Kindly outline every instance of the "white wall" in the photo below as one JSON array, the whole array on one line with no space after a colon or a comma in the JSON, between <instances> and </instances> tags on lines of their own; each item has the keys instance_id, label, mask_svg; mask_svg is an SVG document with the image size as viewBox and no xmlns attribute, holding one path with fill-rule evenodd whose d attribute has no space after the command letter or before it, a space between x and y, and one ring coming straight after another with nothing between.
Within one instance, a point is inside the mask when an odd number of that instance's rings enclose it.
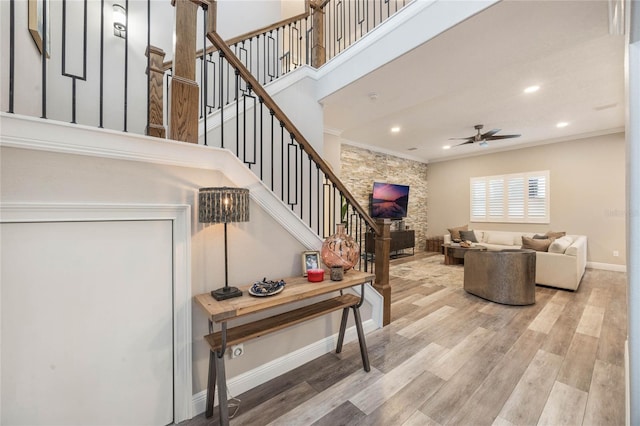
<instances>
[{"instance_id":1,"label":"white wall","mask_svg":"<svg viewBox=\"0 0 640 426\"><path fill-rule=\"evenodd\" d=\"M334 173L340 178L341 172L341 138L333 133L325 132L324 135L324 159L331 167Z\"/></svg>"},{"instance_id":2,"label":"white wall","mask_svg":"<svg viewBox=\"0 0 640 426\"><path fill-rule=\"evenodd\" d=\"M318 103L316 94L317 86L316 80L312 78L304 78L292 84L287 84L283 81L285 89L277 93L272 95L277 104L321 156L323 155L323 114L321 105ZM267 85L267 90L272 93L271 88Z\"/></svg>"},{"instance_id":3,"label":"white wall","mask_svg":"<svg viewBox=\"0 0 640 426\"><path fill-rule=\"evenodd\" d=\"M283 0L279 3L281 3L281 10L282 20L296 15L301 14L305 11L305 6L306 0Z\"/></svg>"},{"instance_id":4,"label":"white wall","mask_svg":"<svg viewBox=\"0 0 640 426\"><path fill-rule=\"evenodd\" d=\"M448 161L429 163L428 170L429 195L428 200L428 219L429 233L435 235L444 234L448 228L469 223L469 179L473 177L541 170L550 170L550 190L551 224L538 224L470 223L470 228L481 229L498 229L544 233L548 230L565 231L570 234L583 234L588 236L588 261L616 265L624 265L626 257L626 202L624 178L625 150L624 133L601 136ZM620 253L618 257L613 256L614 249Z\"/></svg>"},{"instance_id":5,"label":"white wall","mask_svg":"<svg viewBox=\"0 0 640 426\"><path fill-rule=\"evenodd\" d=\"M218 10L217 31L221 36L225 40L275 23L283 19L282 1L278 0L218 0Z\"/></svg>"}]
</instances>

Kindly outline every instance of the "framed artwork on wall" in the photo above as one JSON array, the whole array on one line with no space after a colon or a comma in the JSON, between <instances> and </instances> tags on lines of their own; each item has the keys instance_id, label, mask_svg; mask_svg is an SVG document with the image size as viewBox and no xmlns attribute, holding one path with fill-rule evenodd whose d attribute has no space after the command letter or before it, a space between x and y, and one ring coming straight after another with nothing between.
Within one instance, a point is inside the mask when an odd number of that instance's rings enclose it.
<instances>
[{"instance_id":1,"label":"framed artwork on wall","mask_svg":"<svg viewBox=\"0 0 640 426\"><path fill-rule=\"evenodd\" d=\"M48 0L28 0L28 25L29 31L41 55L43 51L43 31L45 19L46 19L46 29L47 33L46 42L46 54L48 58L50 54L51 36L49 14L49 5ZM44 16L45 2L47 2L46 17Z\"/></svg>"}]
</instances>

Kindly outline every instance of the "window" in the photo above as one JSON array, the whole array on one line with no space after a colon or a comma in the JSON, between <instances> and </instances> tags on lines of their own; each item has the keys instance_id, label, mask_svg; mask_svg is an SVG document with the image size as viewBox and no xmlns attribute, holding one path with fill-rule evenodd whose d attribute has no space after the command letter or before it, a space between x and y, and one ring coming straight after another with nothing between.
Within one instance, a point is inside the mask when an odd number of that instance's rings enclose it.
<instances>
[{"instance_id":1,"label":"window","mask_svg":"<svg viewBox=\"0 0 640 426\"><path fill-rule=\"evenodd\" d=\"M540 171L494 176L470 178L470 217L472 222L507 222L530 223L550 223L549 202L549 171Z\"/></svg>"}]
</instances>

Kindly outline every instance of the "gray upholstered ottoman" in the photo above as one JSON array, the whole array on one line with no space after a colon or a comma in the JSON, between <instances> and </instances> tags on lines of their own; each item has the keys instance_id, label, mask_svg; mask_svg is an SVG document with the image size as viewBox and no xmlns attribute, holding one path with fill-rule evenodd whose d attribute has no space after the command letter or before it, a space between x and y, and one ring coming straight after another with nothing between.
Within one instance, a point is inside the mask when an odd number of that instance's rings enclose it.
<instances>
[{"instance_id":1,"label":"gray upholstered ottoman","mask_svg":"<svg viewBox=\"0 0 640 426\"><path fill-rule=\"evenodd\" d=\"M536 255L534 250L514 249L513 250L491 251L471 251L466 253L464 261L464 289L469 293L498 303L512 305L526 305L535 303L535 285Z\"/></svg>"}]
</instances>

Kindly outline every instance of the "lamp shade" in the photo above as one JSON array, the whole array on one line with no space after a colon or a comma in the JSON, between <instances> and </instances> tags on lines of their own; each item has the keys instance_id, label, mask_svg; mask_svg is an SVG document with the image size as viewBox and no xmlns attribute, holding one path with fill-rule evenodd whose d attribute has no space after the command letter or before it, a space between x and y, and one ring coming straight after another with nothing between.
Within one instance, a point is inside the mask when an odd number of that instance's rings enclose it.
<instances>
[{"instance_id":1,"label":"lamp shade","mask_svg":"<svg viewBox=\"0 0 640 426\"><path fill-rule=\"evenodd\" d=\"M249 221L249 190L244 188L217 187L219 188L201 188L199 191L199 222L204 223L220 223L243 222Z\"/></svg>"}]
</instances>

